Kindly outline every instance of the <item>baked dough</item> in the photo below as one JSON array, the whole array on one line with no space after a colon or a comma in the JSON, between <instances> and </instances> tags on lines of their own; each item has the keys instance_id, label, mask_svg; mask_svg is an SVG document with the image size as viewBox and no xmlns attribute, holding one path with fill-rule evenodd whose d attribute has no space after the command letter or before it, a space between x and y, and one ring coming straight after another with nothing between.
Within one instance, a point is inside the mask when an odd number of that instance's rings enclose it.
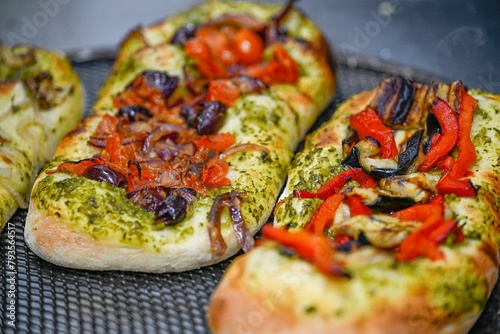
<instances>
[{"instance_id":1,"label":"baked dough","mask_svg":"<svg viewBox=\"0 0 500 334\"><path fill-rule=\"evenodd\" d=\"M20 45L11 47L0 44L0 204L0 228L4 226L19 207L27 209L27 198L34 180L44 163L50 159L59 141L81 118L83 111L83 97L82 86L76 73L64 55L51 51Z\"/></svg>"},{"instance_id":2,"label":"baked dough","mask_svg":"<svg viewBox=\"0 0 500 334\"><path fill-rule=\"evenodd\" d=\"M280 11L280 5L259 4L250 2L208 1L150 27L135 29L124 41L110 75L100 92L92 114L61 142L52 161L36 181L27 218L25 233L27 245L39 256L55 264L79 269L102 270L124 270L150 272L179 272L219 262L236 253L241 248L227 209L222 212L220 230L227 247L219 254L214 253L208 231L210 211L219 195L233 191L247 194L241 201L241 213L251 235L257 232L270 215L286 176L287 169L297 145L331 98L335 85L334 67L329 49L321 33L314 24L296 9L290 10L280 24L287 29L287 37L282 41L266 45L264 57L271 58L275 49L281 46L297 64L299 69L297 82L271 84L257 91L242 94L228 109L219 133L228 133L235 138L235 145L251 145L260 149L237 150L222 158L230 165L227 177L230 181L230 186L210 188L203 194L199 193L183 221L174 226L159 226L153 215L128 201L124 191L107 183L65 173L53 172L62 161L78 161L101 153L101 149L89 144L90 137L104 118L117 112L113 99L127 88L133 80L146 71L160 71L178 78L180 85L201 75L183 47L170 42L177 31L188 23L200 26L226 20L231 25L247 24L239 21L266 22Z\"/></svg>"},{"instance_id":3,"label":"baked dough","mask_svg":"<svg viewBox=\"0 0 500 334\"><path fill-rule=\"evenodd\" d=\"M231 264L213 295L209 308L208 321L213 333L377 333L467 333L480 315L495 285L498 276L500 235L498 180L500 165L496 164L500 151L500 138L496 133L500 121L497 115L500 105L500 96L471 89L469 93L477 102L470 136L477 153L477 159L470 169L473 174L468 177L476 190L475 196L465 197L451 194L444 197L445 216L456 221L463 232L464 241L440 244L439 249L444 257L436 261L422 256L409 261L397 261L398 248L375 247L372 243L387 241L392 227L388 225L375 226L366 224L367 219L376 220L381 215L372 211L375 216L364 216L364 225L355 225L355 217L349 217L349 209L343 203L337 210L331 226L325 233L333 237L340 231L356 230L367 238L371 236L371 244L365 244L347 251L335 251L335 258L349 276L325 274L315 265L276 241L264 239L258 247L238 258ZM375 105L384 88L397 81L411 84L418 88L411 99L411 113L426 113L437 96L447 101L453 106L460 83L421 85L397 78L385 81L376 89L355 95L339 106L330 120L308 137L304 150L295 157L286 186L276 210L274 225L297 233L304 230L318 206L318 199L299 198L293 195L294 190L316 191L330 178L342 171L341 162L345 157L341 141L349 136L349 117ZM437 170L431 170L434 187L442 174ZM401 194L385 192L396 201L401 200ZM420 195L431 188L420 183ZM352 185L342 191L346 194L359 186ZM408 186L411 182L400 178L399 185ZM410 230L412 225L408 222L400 228Z\"/></svg>"}]
</instances>

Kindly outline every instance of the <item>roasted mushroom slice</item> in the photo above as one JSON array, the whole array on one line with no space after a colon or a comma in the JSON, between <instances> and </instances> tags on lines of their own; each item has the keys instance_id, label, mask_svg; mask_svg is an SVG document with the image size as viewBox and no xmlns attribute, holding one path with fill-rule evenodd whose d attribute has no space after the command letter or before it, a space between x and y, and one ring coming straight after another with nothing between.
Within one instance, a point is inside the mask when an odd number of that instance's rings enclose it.
<instances>
[{"instance_id":1,"label":"roasted mushroom slice","mask_svg":"<svg viewBox=\"0 0 500 334\"><path fill-rule=\"evenodd\" d=\"M399 219L388 215L378 214L372 215L358 215L350 218L340 223L331 225L329 232L333 234L340 234L350 236L358 240L361 234L373 245L380 248L391 248L400 244L410 233L418 228L422 223L402 221Z\"/></svg>"}]
</instances>

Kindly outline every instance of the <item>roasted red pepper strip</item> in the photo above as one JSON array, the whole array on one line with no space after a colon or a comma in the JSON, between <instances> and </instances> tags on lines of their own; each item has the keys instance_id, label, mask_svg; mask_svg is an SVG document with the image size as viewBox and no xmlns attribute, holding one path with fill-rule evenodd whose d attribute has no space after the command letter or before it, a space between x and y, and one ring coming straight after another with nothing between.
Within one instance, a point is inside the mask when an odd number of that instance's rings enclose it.
<instances>
[{"instance_id":1,"label":"roasted red pepper strip","mask_svg":"<svg viewBox=\"0 0 500 334\"><path fill-rule=\"evenodd\" d=\"M323 234L326 228L328 228L332 223L337 209L344 199L344 195L338 194L334 194L326 199L318 208L311 219L306 225L304 229L311 232L319 234Z\"/></svg>"},{"instance_id":2,"label":"roasted red pepper strip","mask_svg":"<svg viewBox=\"0 0 500 334\"><path fill-rule=\"evenodd\" d=\"M352 240L353 240L353 238L349 236L340 234L336 234L334 238L337 249L338 248Z\"/></svg>"},{"instance_id":3,"label":"roasted red pepper strip","mask_svg":"<svg viewBox=\"0 0 500 334\"><path fill-rule=\"evenodd\" d=\"M332 242L327 236L320 234L316 234L303 230L292 232L282 229L276 228L269 224L267 224L262 228L262 233L265 238L276 241L286 247L292 248L297 254L305 260L314 264L322 272L330 275L348 277L337 260Z\"/></svg>"},{"instance_id":4,"label":"roasted red pepper strip","mask_svg":"<svg viewBox=\"0 0 500 334\"><path fill-rule=\"evenodd\" d=\"M75 162L69 161L71 162L65 162L59 165L56 169L48 171L47 174L52 174L58 172L67 172L74 173L80 176L84 175L87 170L91 167L96 165L105 164L104 160L97 158L88 159L82 160Z\"/></svg>"},{"instance_id":5,"label":"roasted red pepper strip","mask_svg":"<svg viewBox=\"0 0 500 334\"><path fill-rule=\"evenodd\" d=\"M477 106L477 101L465 91L464 87L460 87L459 96L460 100L459 109L458 124L459 128L458 133L458 156L450 171L443 176L437 185L438 190L443 194L453 193L459 196L470 197L475 196L475 190L469 180L461 180L466 174L477 159L475 148L470 138L473 116Z\"/></svg>"},{"instance_id":6,"label":"roasted red pepper strip","mask_svg":"<svg viewBox=\"0 0 500 334\"><path fill-rule=\"evenodd\" d=\"M205 135L199 139L195 141L195 144L198 149L206 148L212 149L218 152L221 152L231 146L235 143L235 138L233 134L227 133L217 133L219 134Z\"/></svg>"},{"instance_id":7,"label":"roasted red pepper strip","mask_svg":"<svg viewBox=\"0 0 500 334\"><path fill-rule=\"evenodd\" d=\"M450 153L457 144L459 127L458 124L458 118L455 112L450 107L447 102L439 98L436 99L431 108L439 123L442 131L441 136L435 145L431 148L418 168L419 173L427 171L433 167L442 159Z\"/></svg>"},{"instance_id":8,"label":"roasted red pepper strip","mask_svg":"<svg viewBox=\"0 0 500 334\"><path fill-rule=\"evenodd\" d=\"M396 256L397 260L405 262L413 260L420 256L421 256L434 260L444 259L443 253L439 250L438 243L427 235L443 223L444 219L441 211L433 211L425 220L422 226L407 237L403 241L400 245L399 252Z\"/></svg>"},{"instance_id":9,"label":"roasted red pepper strip","mask_svg":"<svg viewBox=\"0 0 500 334\"><path fill-rule=\"evenodd\" d=\"M437 166L441 171L446 172L450 171L455 163L454 159L450 156L448 155L437 163Z\"/></svg>"},{"instance_id":10,"label":"roasted red pepper strip","mask_svg":"<svg viewBox=\"0 0 500 334\"><path fill-rule=\"evenodd\" d=\"M353 217L357 215L370 215L372 212L370 208L366 206L362 203L362 198L358 195L351 195L353 196L348 196L346 199L346 203L349 207L350 211L350 216Z\"/></svg>"},{"instance_id":11,"label":"roasted red pepper strip","mask_svg":"<svg viewBox=\"0 0 500 334\"><path fill-rule=\"evenodd\" d=\"M423 225L411 234L400 244L398 253L396 257L400 261L410 261L420 256L426 257L432 260L444 259L444 256L438 246L443 243L450 234L456 233L455 242L461 242L464 237L462 231L454 221L444 221L443 212L444 208L442 204L439 204L439 200L435 200L436 204L426 204L416 205L410 208L395 213L394 216L404 220L413 220L424 221Z\"/></svg>"},{"instance_id":12,"label":"roasted red pepper strip","mask_svg":"<svg viewBox=\"0 0 500 334\"><path fill-rule=\"evenodd\" d=\"M391 215L395 217L404 220L423 221L430 216L436 212L438 212L441 216L443 211L444 207L441 203L428 203L426 204L417 204L413 206L396 212Z\"/></svg>"},{"instance_id":13,"label":"roasted red pepper strip","mask_svg":"<svg viewBox=\"0 0 500 334\"><path fill-rule=\"evenodd\" d=\"M337 175L328 181L315 192L311 192L303 190L295 190L293 193L295 197L302 198L316 198L325 199L340 191L349 181L355 181L359 183L361 187L372 188L376 186L376 181L372 178L363 172L362 168L353 168L342 172Z\"/></svg>"},{"instance_id":14,"label":"roasted red pepper strip","mask_svg":"<svg viewBox=\"0 0 500 334\"><path fill-rule=\"evenodd\" d=\"M350 125L357 133L360 139L361 140L369 136L377 140L381 144L380 153L383 158L390 158L392 159L396 157L398 153L398 149L395 140L394 135L391 129L383 124L375 110L368 108L366 110L350 117Z\"/></svg>"}]
</instances>

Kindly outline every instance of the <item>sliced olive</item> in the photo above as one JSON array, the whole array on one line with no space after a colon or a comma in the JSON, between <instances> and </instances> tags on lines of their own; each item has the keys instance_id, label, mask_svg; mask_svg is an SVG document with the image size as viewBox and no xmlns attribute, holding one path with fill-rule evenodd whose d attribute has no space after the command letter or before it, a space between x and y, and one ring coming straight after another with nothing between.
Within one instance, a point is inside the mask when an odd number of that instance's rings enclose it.
<instances>
[{"instance_id":1,"label":"sliced olive","mask_svg":"<svg viewBox=\"0 0 500 334\"><path fill-rule=\"evenodd\" d=\"M163 193L160 189L156 188L144 188L127 194L127 198L134 204L141 207L146 211L151 212L155 212L157 209L159 204L163 201L164 197Z\"/></svg>"},{"instance_id":2,"label":"sliced olive","mask_svg":"<svg viewBox=\"0 0 500 334\"><path fill-rule=\"evenodd\" d=\"M198 117L196 127L199 134L206 135L216 133L221 127L226 113L226 109L225 105L218 101L212 101L205 104L202 111Z\"/></svg>"},{"instance_id":3,"label":"sliced olive","mask_svg":"<svg viewBox=\"0 0 500 334\"><path fill-rule=\"evenodd\" d=\"M185 218L188 204L186 200L182 196L174 195L169 195L159 204L156 210L156 219L166 225L172 226L177 224Z\"/></svg>"},{"instance_id":4,"label":"sliced olive","mask_svg":"<svg viewBox=\"0 0 500 334\"><path fill-rule=\"evenodd\" d=\"M128 188L128 183L124 175L117 171L116 171L105 165L94 165L87 170L84 175L86 178L98 181L104 181L116 187Z\"/></svg>"},{"instance_id":5,"label":"sliced olive","mask_svg":"<svg viewBox=\"0 0 500 334\"><path fill-rule=\"evenodd\" d=\"M199 111L193 106L189 105L184 105L181 109L180 115L186 120L186 123L189 127L194 128L196 127L198 120Z\"/></svg>"},{"instance_id":6,"label":"sliced olive","mask_svg":"<svg viewBox=\"0 0 500 334\"><path fill-rule=\"evenodd\" d=\"M143 107L136 105L129 105L127 106L122 106L118 111L117 115L121 117L127 117L131 122L138 120L138 116L141 117L148 119L152 117L152 115L149 111L149 110Z\"/></svg>"},{"instance_id":7,"label":"sliced olive","mask_svg":"<svg viewBox=\"0 0 500 334\"><path fill-rule=\"evenodd\" d=\"M189 23L183 26L182 26L178 29L174 35L171 40L171 43L180 46L185 46L183 45L187 42L186 41L194 37L196 33L196 27L193 23Z\"/></svg>"},{"instance_id":8,"label":"sliced olive","mask_svg":"<svg viewBox=\"0 0 500 334\"><path fill-rule=\"evenodd\" d=\"M179 80L177 76L170 76L164 72L158 71L144 71L142 74L145 78L148 85L151 87L159 89L163 94L165 98L168 98L176 88Z\"/></svg>"}]
</instances>

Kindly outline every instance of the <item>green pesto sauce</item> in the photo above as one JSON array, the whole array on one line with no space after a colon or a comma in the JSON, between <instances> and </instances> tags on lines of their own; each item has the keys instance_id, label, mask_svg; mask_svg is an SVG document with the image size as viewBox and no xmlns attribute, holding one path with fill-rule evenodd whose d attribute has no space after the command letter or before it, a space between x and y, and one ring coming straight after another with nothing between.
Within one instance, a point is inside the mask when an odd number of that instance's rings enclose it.
<instances>
[{"instance_id":1,"label":"green pesto sauce","mask_svg":"<svg viewBox=\"0 0 500 334\"><path fill-rule=\"evenodd\" d=\"M293 189L296 189L312 191L316 190L333 177L346 169L341 164L341 156L333 149L315 148L308 150L304 150L302 154L295 159L292 164L292 169L295 173L292 180Z\"/></svg>"},{"instance_id":2,"label":"green pesto sauce","mask_svg":"<svg viewBox=\"0 0 500 334\"><path fill-rule=\"evenodd\" d=\"M319 199L295 199L292 194L285 199L285 203L276 210L275 216L275 220L279 225L280 227L290 229L302 228L312 217L314 213L323 201Z\"/></svg>"},{"instance_id":3,"label":"green pesto sauce","mask_svg":"<svg viewBox=\"0 0 500 334\"><path fill-rule=\"evenodd\" d=\"M39 182L33 190L32 197L40 209L44 210L51 214L65 218L76 226L84 230L95 239L113 239L128 244L139 245L152 242L150 238L150 232L163 227L155 222L153 213L147 212L131 203L126 199L124 190L112 186L105 182L99 182L80 177L71 177L55 181L53 176L48 176Z\"/></svg>"},{"instance_id":4,"label":"green pesto sauce","mask_svg":"<svg viewBox=\"0 0 500 334\"><path fill-rule=\"evenodd\" d=\"M470 271L463 270L451 272L449 275L443 275L444 270L439 270L432 274L436 277L435 284L431 284L431 291L429 292L433 305L447 314L454 315L459 315L478 312L485 306L488 296L486 283L480 275L476 274L475 270L472 267ZM430 277L426 275L427 279Z\"/></svg>"},{"instance_id":5,"label":"green pesto sauce","mask_svg":"<svg viewBox=\"0 0 500 334\"><path fill-rule=\"evenodd\" d=\"M450 316L458 316L478 312L483 308L487 300L487 285L469 260L462 260L450 268L446 263L443 267L424 259L420 259L408 263L386 262L355 268L349 271L353 278L361 280L367 287L369 293L375 296L379 294L387 294L387 289L397 291L399 285L414 287L410 290L418 292L421 286L426 293L431 306Z\"/></svg>"}]
</instances>

